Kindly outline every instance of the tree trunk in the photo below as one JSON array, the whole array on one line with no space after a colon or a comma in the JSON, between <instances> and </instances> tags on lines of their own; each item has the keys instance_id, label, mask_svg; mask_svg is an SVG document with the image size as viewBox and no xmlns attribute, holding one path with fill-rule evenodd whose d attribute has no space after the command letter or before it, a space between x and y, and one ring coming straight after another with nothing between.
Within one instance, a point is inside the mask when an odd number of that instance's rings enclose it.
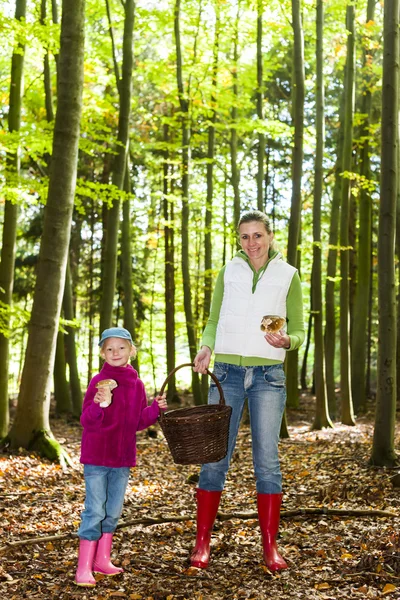
<instances>
[{"instance_id":1,"label":"tree trunk","mask_svg":"<svg viewBox=\"0 0 400 600\"><path fill-rule=\"evenodd\" d=\"M307 361L310 347L312 327L312 309L309 315L308 323L306 340L301 370L300 371L300 384L302 390L307 390ZM311 292L312 294L312 289Z\"/></svg>"},{"instance_id":2,"label":"tree trunk","mask_svg":"<svg viewBox=\"0 0 400 600\"><path fill-rule=\"evenodd\" d=\"M16 246L16 234L18 214L18 205L13 201L6 198L4 209L3 232L0 262L0 300L5 306L2 329L6 334L0 332L0 438L7 434L9 426L8 370L9 366L9 337L10 311L12 300ZM23 77L25 46L19 43L13 53L11 63L11 76L9 100L8 125L9 132L19 131L20 127ZM19 176L20 164L18 149L16 152L7 154L6 163L6 177L9 182L14 181L16 188ZM25 19L26 13L26 0L16 0L15 19L20 20Z\"/></svg>"},{"instance_id":3,"label":"tree trunk","mask_svg":"<svg viewBox=\"0 0 400 600\"><path fill-rule=\"evenodd\" d=\"M129 124L131 108L131 95L133 60L133 35L135 11L135 0L126 0L124 4L125 15L123 41L122 77L118 85L120 109L119 113L117 154L114 161L112 182L119 190L123 189L129 139ZM113 310L116 286L118 237L120 222L120 200L114 200L112 207L107 212L107 226L105 244L103 270L102 293L100 316L100 331L113 325Z\"/></svg>"},{"instance_id":4,"label":"tree trunk","mask_svg":"<svg viewBox=\"0 0 400 600\"><path fill-rule=\"evenodd\" d=\"M316 410L312 429L317 430L327 427L333 427L329 416L326 387L323 330L322 276L321 263L322 259L321 222L321 205L323 190L323 164L325 129L324 124L325 114L325 101L323 67L324 63L323 54L324 10L323 0L318 0L316 10L316 145L313 214L313 255L312 278L312 309L314 325L314 373L316 404Z\"/></svg>"},{"instance_id":5,"label":"tree trunk","mask_svg":"<svg viewBox=\"0 0 400 600\"><path fill-rule=\"evenodd\" d=\"M59 318L61 308L69 244L76 178L83 83L84 43L84 0L63 0L58 80L59 84L58 105L55 122L52 155L52 165L45 214L29 333L19 396L15 419L9 434L11 447L36 448L52 459L63 460L63 451L50 432L49 419L50 388Z\"/></svg>"},{"instance_id":6,"label":"tree trunk","mask_svg":"<svg viewBox=\"0 0 400 600\"><path fill-rule=\"evenodd\" d=\"M355 300L352 336L352 382L352 395L356 414L366 411L366 375L367 353L368 309L369 304L366 300L370 295L371 278L372 216L372 201L370 191L363 186L360 191L359 220L358 247L358 271ZM364 78L362 107L361 112L364 116L360 129L360 139L363 140L360 155L360 175L369 181L370 177L370 147L369 142L370 120L372 101L371 87L372 69L371 61L372 51L367 40L364 52L364 64L363 68ZM376 0L368 0L367 15L367 23L373 22Z\"/></svg>"},{"instance_id":7,"label":"tree trunk","mask_svg":"<svg viewBox=\"0 0 400 600\"><path fill-rule=\"evenodd\" d=\"M133 290L132 265L131 234L131 199L131 190L129 166L129 160L126 166L124 187L127 197L123 203L122 211L123 219L122 217L121 255L122 286L123 294L122 300L123 306L123 322L124 326L131 334L134 341L136 341L136 332ZM130 362L135 368L138 367L137 357Z\"/></svg>"},{"instance_id":8,"label":"tree trunk","mask_svg":"<svg viewBox=\"0 0 400 600\"><path fill-rule=\"evenodd\" d=\"M72 411L74 417L79 418L81 413L82 403L82 394L79 373L76 347L75 332L75 327L66 324L65 347L65 354L69 369L69 382L71 395ZM73 321L75 317L73 302L72 280L70 266L68 260L67 266L63 302L64 317L68 321Z\"/></svg>"},{"instance_id":9,"label":"tree trunk","mask_svg":"<svg viewBox=\"0 0 400 600\"><path fill-rule=\"evenodd\" d=\"M395 451L394 442L396 415L396 307L395 251L394 245L396 226L396 207L398 183L398 155L396 145L398 141L399 55L399 0L386 0L384 7L384 57L383 62L381 152L381 170L378 243L378 304L379 308L378 363L378 379L376 411L371 463L380 466L394 466L399 464Z\"/></svg>"},{"instance_id":10,"label":"tree trunk","mask_svg":"<svg viewBox=\"0 0 400 600\"><path fill-rule=\"evenodd\" d=\"M56 413L58 416L72 412L71 411L71 401L69 385L66 375L66 362L65 358L64 335L63 331L59 331L57 335L56 344L56 349L53 373L54 383L54 392Z\"/></svg>"},{"instance_id":11,"label":"tree trunk","mask_svg":"<svg viewBox=\"0 0 400 600\"><path fill-rule=\"evenodd\" d=\"M290 264L296 267L299 238L302 201L301 194L303 151L304 114L304 46L301 16L301 0L292 0L292 22L294 37L294 72L292 102L292 107L294 130L292 161L292 187L291 208L289 224L287 259ZM290 408L298 405L298 351L287 352L286 361L287 395L287 403Z\"/></svg>"},{"instance_id":12,"label":"tree trunk","mask_svg":"<svg viewBox=\"0 0 400 600\"><path fill-rule=\"evenodd\" d=\"M216 14L215 32L213 54L212 81L212 89L210 103L211 107L210 124L208 128L207 171L207 190L205 220L204 245L204 289L203 312L203 325L204 327L208 319L210 310L212 293L212 234L213 195L215 148L215 125L217 118L217 85L219 50L220 20L220 12L217 2L215 6ZM208 394L208 375L203 375L201 379L202 400L205 404Z\"/></svg>"},{"instance_id":13,"label":"tree trunk","mask_svg":"<svg viewBox=\"0 0 400 600\"><path fill-rule=\"evenodd\" d=\"M257 89L256 93L257 107L257 115L261 129L263 124L263 97L264 93L263 70L262 32L263 12L263 0L258 0L257 5ZM257 160L257 206L258 210L263 211L265 210L264 196L264 171L265 149L265 135L261 130L258 133Z\"/></svg>"},{"instance_id":14,"label":"tree trunk","mask_svg":"<svg viewBox=\"0 0 400 600\"><path fill-rule=\"evenodd\" d=\"M53 102L53 98L51 80L51 76L49 56L49 52L46 47L44 58L44 85L45 97L46 117L48 122L52 122L54 119ZM47 0L41 0L41 23L44 25L46 21L46 17L47 9L46 11Z\"/></svg>"},{"instance_id":15,"label":"tree trunk","mask_svg":"<svg viewBox=\"0 0 400 600\"><path fill-rule=\"evenodd\" d=\"M233 230L235 233L240 217L240 171L238 167L238 136L237 131L238 109L238 55L239 33L239 14L240 0L238 0L238 6L235 24L233 43L233 62L232 73L233 83L232 87L233 99L231 111L230 146L231 176L231 180L234 198L233 215Z\"/></svg>"},{"instance_id":16,"label":"tree trunk","mask_svg":"<svg viewBox=\"0 0 400 600\"><path fill-rule=\"evenodd\" d=\"M340 105L339 114L339 129L337 143L337 154L335 168L335 181L332 196L330 219L329 244L327 264L327 274L325 284L325 299L326 315L324 341L327 392L329 412L332 417L336 417L335 366L336 324L336 303L335 298L336 276L339 234L340 200L341 189L342 183L341 172L343 157L344 129L344 103L345 97L343 92Z\"/></svg>"},{"instance_id":17,"label":"tree trunk","mask_svg":"<svg viewBox=\"0 0 400 600\"><path fill-rule=\"evenodd\" d=\"M181 251L182 255L181 260L183 283L184 307L189 347L190 357L191 363L194 360L197 349L195 325L193 317L191 292L190 275L189 232L189 152L190 142L189 101L184 92L182 70L182 56L180 34L180 0L176 0L174 14L174 27L177 59L176 68L179 101L182 115L181 117L182 131L182 181L181 185L182 189L182 211L181 242L182 246ZM202 402L199 374L192 371L192 390L195 404L201 404Z\"/></svg>"},{"instance_id":18,"label":"tree trunk","mask_svg":"<svg viewBox=\"0 0 400 600\"><path fill-rule=\"evenodd\" d=\"M351 378L350 370L349 309L349 221L351 186L349 177L343 177L341 192L340 237L340 360L341 400L341 421L347 425L355 425L354 419L350 384ZM347 41L347 50L345 74L345 92L346 96L345 107L344 142L342 172L351 172L352 164L352 144L354 101L354 85L355 51L354 27L355 17L353 4L348 4L346 14L346 28L348 32Z\"/></svg>"},{"instance_id":19,"label":"tree trunk","mask_svg":"<svg viewBox=\"0 0 400 600\"><path fill-rule=\"evenodd\" d=\"M165 324L166 352L167 374L171 373L175 367L176 348L175 345L175 260L174 237L174 211L173 202L168 199L170 170L169 159L169 151L165 150L164 154L163 169L163 204L164 228L165 270L164 274L165 290ZM167 401L170 402L178 399L176 387L176 378L174 373L168 383L167 396ZM167 123L164 126L164 141L167 145L169 141L169 129Z\"/></svg>"}]
</instances>

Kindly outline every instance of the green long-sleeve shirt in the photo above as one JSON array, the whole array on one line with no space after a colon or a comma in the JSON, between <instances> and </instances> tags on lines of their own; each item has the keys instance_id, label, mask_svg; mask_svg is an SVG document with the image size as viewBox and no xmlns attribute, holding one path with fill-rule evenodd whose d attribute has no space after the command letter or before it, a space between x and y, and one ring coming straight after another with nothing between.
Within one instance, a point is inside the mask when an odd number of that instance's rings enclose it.
<instances>
[{"instance_id":1,"label":"green long-sleeve shirt","mask_svg":"<svg viewBox=\"0 0 400 600\"><path fill-rule=\"evenodd\" d=\"M297 270L292 279L290 287L287 296L287 333L290 339L290 347L288 351L296 349L300 347L304 340L305 335L303 313L303 305L301 285L300 279ZM225 265L218 274L215 286L211 305L209 318L203 333L201 344L207 346L212 350L214 349L217 328L224 292L224 279ZM245 357L229 354L217 354L214 359L219 362L243 366L255 366L276 364L282 361L257 357ZM261 276L268 267L270 260L276 256L277 252L271 252L267 263L258 272L254 269L245 253L241 250L236 255L246 261L253 272L253 293Z\"/></svg>"}]
</instances>

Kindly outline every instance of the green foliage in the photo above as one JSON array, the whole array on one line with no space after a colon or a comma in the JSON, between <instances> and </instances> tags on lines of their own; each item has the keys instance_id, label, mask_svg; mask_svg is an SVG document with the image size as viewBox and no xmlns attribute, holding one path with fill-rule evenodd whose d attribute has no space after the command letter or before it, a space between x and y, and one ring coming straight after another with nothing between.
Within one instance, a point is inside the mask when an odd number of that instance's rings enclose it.
<instances>
[{"instance_id":1,"label":"green foliage","mask_svg":"<svg viewBox=\"0 0 400 600\"><path fill-rule=\"evenodd\" d=\"M133 285L139 337L142 341L141 361L148 373L152 343L157 349L161 363L164 359L163 275L164 228L162 183L163 163L168 162L168 199L174 209L174 217L167 222L174 227L176 251L176 321L178 356L185 356L187 349L182 303L180 261L181 197L181 113L177 95L175 42L173 24L174 2L137 1L135 17L133 89L130 128L130 195L110 184L117 141L119 101L105 1L86 0L85 82L73 231L79 240L70 251L74 262L74 297L78 344L87 357L88 331L95 327L100 294L104 212L117 199L131 203ZM237 2L218 2L222 25L219 43L219 60L215 105L212 101L212 54L215 26L215 1L184 0L181 9L182 54L184 86L190 113L190 268L196 288L197 312L202 313L203 252L208 132L212 109L216 109L212 240L213 244L213 274L218 273L224 255L229 259L236 248L233 219L233 197L229 143L232 130L237 131L241 209L255 208L258 133L266 135L266 167L265 208L271 214L279 246L285 251L291 194L293 39L290 2L264 2L263 26L264 120L256 118L256 31L257 1L241 0L238 25L238 65L232 59L237 10ZM15 279L15 315L10 318L16 327L26 327L26 316L21 306L30 305L35 278L35 265L39 251L41 211L46 201L52 144L53 124L46 121L43 73L43 57L49 51L53 104L57 106L56 57L59 46L59 25L52 24L49 10L44 24L40 23L40 2L29 3L26 23L17 23L9 10L0 15L0 28L6 43L0 50L0 156L4 159L18 151L22 165L18 180L2 160L0 166L1 201L7 199L21 206ZM325 179L321 249L326 261L343 71L346 54L345 3L328 1L325 6L325 22L326 150L324 158ZM350 177L354 196L363 188L375 197L378 186L382 8L377 6L375 22L366 24L366 1L357 4L357 93L362 97L367 88L373 95L373 121L368 132L374 172L369 179L359 176L357 165L342 177ZM312 248L312 208L315 143L315 4L308 0L301 4L305 38L306 90L303 175L302 278L308 303ZM27 45L21 131L8 133L7 120L11 56L19 42ZM115 43L115 57L121 74L124 7L120 0L110 0L111 20ZM364 115L360 109L356 116L354 149L366 140L358 131ZM374 59L363 66L363 48L369 49ZM238 96L233 93L234 72L237 76ZM115 308L121 321L119 297ZM94 323L88 321L90 311L94 311ZM238 113L234 122L232 115L234 105ZM150 316L155 315L150 334Z\"/></svg>"}]
</instances>

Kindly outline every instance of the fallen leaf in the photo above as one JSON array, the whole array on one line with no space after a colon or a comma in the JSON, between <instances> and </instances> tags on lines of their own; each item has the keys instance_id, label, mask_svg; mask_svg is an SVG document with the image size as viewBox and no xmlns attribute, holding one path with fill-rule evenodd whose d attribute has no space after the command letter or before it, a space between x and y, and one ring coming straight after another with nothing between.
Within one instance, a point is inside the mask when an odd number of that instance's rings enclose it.
<instances>
[{"instance_id":1,"label":"fallen leaf","mask_svg":"<svg viewBox=\"0 0 400 600\"><path fill-rule=\"evenodd\" d=\"M390 593L396 590L397 589L395 585L388 583L383 587L382 594L385 595Z\"/></svg>"},{"instance_id":2,"label":"fallen leaf","mask_svg":"<svg viewBox=\"0 0 400 600\"><path fill-rule=\"evenodd\" d=\"M314 588L320 590L325 589L329 589L331 587L329 583L325 582L319 584L315 584Z\"/></svg>"}]
</instances>

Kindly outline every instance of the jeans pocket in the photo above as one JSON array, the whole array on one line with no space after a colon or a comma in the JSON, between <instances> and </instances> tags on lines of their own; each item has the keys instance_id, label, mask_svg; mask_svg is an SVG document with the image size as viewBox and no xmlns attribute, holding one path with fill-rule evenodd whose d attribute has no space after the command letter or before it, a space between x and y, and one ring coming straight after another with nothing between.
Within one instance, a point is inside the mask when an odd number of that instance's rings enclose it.
<instances>
[{"instance_id":1,"label":"jeans pocket","mask_svg":"<svg viewBox=\"0 0 400 600\"><path fill-rule=\"evenodd\" d=\"M221 363L217 362L214 365L213 374L218 380L221 384L225 382L227 378L228 374L228 367L225 363ZM210 387L216 387L216 384L212 378L210 378Z\"/></svg>"},{"instance_id":2,"label":"jeans pocket","mask_svg":"<svg viewBox=\"0 0 400 600\"><path fill-rule=\"evenodd\" d=\"M272 386L272 387L281 388L285 387L286 379L284 370L282 364L276 364L278 365L273 365L265 367L264 378L265 382Z\"/></svg>"}]
</instances>

